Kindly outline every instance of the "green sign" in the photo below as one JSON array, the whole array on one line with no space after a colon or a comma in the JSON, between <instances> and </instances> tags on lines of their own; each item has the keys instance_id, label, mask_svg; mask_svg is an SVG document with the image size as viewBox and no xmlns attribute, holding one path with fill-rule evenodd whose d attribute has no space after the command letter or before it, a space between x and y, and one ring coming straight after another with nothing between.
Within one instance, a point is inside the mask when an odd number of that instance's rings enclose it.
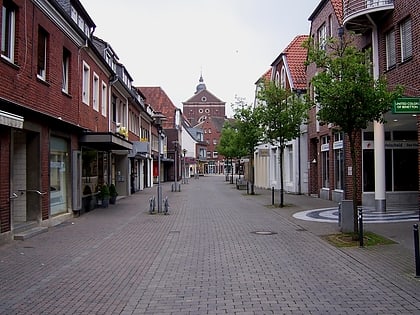
<instances>
[{"instance_id":1,"label":"green sign","mask_svg":"<svg viewBox=\"0 0 420 315\"><path fill-rule=\"evenodd\" d=\"M420 98L410 98L406 97L408 98L399 98L395 101L393 103L392 112L395 114L410 114L408 113L415 114L420 114Z\"/></svg>"}]
</instances>

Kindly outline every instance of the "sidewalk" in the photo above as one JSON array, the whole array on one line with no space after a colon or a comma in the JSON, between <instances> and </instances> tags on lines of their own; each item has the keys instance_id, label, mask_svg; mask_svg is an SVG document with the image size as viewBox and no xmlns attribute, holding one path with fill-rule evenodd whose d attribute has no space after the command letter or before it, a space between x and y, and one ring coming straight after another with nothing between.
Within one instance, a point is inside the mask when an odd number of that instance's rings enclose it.
<instances>
[{"instance_id":1,"label":"sidewalk","mask_svg":"<svg viewBox=\"0 0 420 315\"><path fill-rule=\"evenodd\" d=\"M156 187L119 200L116 205L86 213L33 238L23 241L16 241L0 247L0 314L7 314L206 314L417 314L420 309L420 281L414 277L414 265L411 252L400 244L362 248L337 249L318 236L339 230L336 224L305 221L294 219L291 213L305 209L332 206L331 202L305 196L286 195L288 207L280 209L267 206L271 204L270 194L263 193L251 196L227 183L222 176L205 176L198 179L190 179L189 184L181 185L181 192L171 192L171 183L163 183L163 196L169 199L169 215L149 214L149 198L156 194Z\"/></svg>"}]
</instances>

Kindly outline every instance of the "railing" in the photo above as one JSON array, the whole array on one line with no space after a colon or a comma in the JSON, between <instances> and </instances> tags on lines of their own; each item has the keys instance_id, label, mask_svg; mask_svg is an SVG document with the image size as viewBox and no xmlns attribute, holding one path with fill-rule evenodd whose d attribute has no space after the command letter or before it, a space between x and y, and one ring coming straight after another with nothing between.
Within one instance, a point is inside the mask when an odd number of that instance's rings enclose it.
<instances>
[{"instance_id":1,"label":"railing","mask_svg":"<svg viewBox=\"0 0 420 315\"><path fill-rule=\"evenodd\" d=\"M349 18L351 16L364 11L378 11L382 9L388 9L394 5L394 0L344 0L343 6L344 12L344 18L345 20Z\"/></svg>"}]
</instances>

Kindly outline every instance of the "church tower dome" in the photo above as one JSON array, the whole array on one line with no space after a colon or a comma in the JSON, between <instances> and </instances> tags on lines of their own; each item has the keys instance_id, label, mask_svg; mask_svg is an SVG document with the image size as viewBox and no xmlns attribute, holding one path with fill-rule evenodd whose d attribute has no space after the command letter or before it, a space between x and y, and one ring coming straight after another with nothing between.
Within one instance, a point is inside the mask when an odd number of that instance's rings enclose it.
<instances>
[{"instance_id":1,"label":"church tower dome","mask_svg":"<svg viewBox=\"0 0 420 315\"><path fill-rule=\"evenodd\" d=\"M199 83L196 88L196 90L195 94L196 94L203 90L206 90L206 86L203 79L202 74L200 76Z\"/></svg>"}]
</instances>

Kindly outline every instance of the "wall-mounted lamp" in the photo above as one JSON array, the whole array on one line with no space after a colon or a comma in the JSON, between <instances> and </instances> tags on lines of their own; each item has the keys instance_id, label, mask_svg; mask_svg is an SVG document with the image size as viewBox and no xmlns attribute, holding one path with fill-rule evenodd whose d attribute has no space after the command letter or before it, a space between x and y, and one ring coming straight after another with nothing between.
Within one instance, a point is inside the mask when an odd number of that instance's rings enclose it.
<instances>
[{"instance_id":1,"label":"wall-mounted lamp","mask_svg":"<svg viewBox=\"0 0 420 315\"><path fill-rule=\"evenodd\" d=\"M316 164L317 162L318 161L314 158L311 162L312 164Z\"/></svg>"}]
</instances>

